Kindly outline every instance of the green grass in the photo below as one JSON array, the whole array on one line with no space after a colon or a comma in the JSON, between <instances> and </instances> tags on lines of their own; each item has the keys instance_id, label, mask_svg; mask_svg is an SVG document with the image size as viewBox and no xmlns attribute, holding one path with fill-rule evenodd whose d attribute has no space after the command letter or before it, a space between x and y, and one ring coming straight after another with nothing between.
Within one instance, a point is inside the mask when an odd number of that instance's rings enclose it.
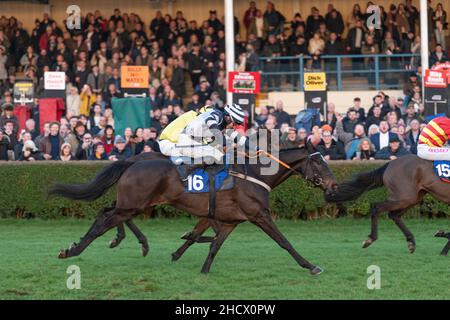
<instances>
[{"instance_id":1,"label":"green grass","mask_svg":"<svg viewBox=\"0 0 450 320\"><path fill-rule=\"evenodd\" d=\"M289 255L252 224L247 223L240 225L225 243L215 260L209 275L199 274L208 250L208 244L196 244L176 263L171 262L170 255L182 242L178 237L183 233L190 230L195 223L193 219L155 220L142 220L137 222L149 239L150 251L146 258L140 257L140 247L131 233L127 229L127 237L118 249L107 249L107 243L113 236L112 232L96 240L80 257L64 260L56 259L59 249L78 239L88 229L90 222L86 220L0 220L0 299L448 299L450 295L450 257L438 256L446 241L432 237L434 233L439 228L450 229L449 220L406 219L406 223L416 236L417 250L415 254L409 254L403 235L392 222L384 219L380 223L379 240L367 249L361 249L361 242L368 234L370 221L366 219L348 219L309 221L276 221L277 225L301 254L325 269L324 273L315 277L299 267ZM81 269L81 290L66 289L66 268L71 265L78 265ZM378 265L381 269L381 290L369 290L366 286L368 265Z\"/></svg>"}]
</instances>

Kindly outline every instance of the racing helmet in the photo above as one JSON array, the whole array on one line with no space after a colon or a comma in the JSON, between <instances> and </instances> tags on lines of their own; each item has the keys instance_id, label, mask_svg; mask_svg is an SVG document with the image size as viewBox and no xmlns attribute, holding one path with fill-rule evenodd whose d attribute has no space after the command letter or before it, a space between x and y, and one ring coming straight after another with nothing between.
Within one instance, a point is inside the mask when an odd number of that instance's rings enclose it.
<instances>
[{"instance_id":1,"label":"racing helmet","mask_svg":"<svg viewBox=\"0 0 450 320\"><path fill-rule=\"evenodd\" d=\"M243 124L245 119L245 113L243 109L237 104L232 104L230 105L226 105L224 109L225 116L226 115L228 115L234 123L239 124Z\"/></svg>"}]
</instances>

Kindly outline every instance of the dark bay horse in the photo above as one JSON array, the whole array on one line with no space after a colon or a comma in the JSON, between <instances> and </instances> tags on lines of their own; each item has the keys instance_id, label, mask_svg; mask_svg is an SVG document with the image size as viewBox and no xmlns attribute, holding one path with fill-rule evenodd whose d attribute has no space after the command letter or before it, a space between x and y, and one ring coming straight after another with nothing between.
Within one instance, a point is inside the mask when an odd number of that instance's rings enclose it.
<instances>
[{"instance_id":1,"label":"dark bay horse","mask_svg":"<svg viewBox=\"0 0 450 320\"><path fill-rule=\"evenodd\" d=\"M68 258L81 254L91 242L109 230L136 217L146 208L161 204L168 204L202 218L208 217L208 202L209 196L205 194L193 194L185 193L183 184L173 163L167 159L131 162L119 161L105 169L93 180L85 184L77 185L55 185L50 188L49 194L63 196L71 199L92 201L100 197L117 182L117 202L115 207L100 214L86 234L80 241L69 248L60 252L59 258ZM212 261L223 243L236 226L242 222L249 221L258 226L284 249L288 251L300 266L309 269L311 274L320 274L323 270L309 262L299 254L282 234L275 225L270 215L269 208L269 191L260 185L244 179L236 179L235 187L231 190L218 193L215 220L221 223L220 229L210 247L210 251L202 269L203 274L209 272ZM239 171L270 186L275 187L284 181L295 172L301 173L305 178L314 182L318 186L330 193L335 192L336 182L326 163L320 155L316 153L312 154L312 145L307 148L293 149L280 152L280 160L289 165L290 169L280 166L274 175L261 175L260 171L263 166L259 164L251 165L236 165Z\"/></svg>"},{"instance_id":2,"label":"dark bay horse","mask_svg":"<svg viewBox=\"0 0 450 320\"><path fill-rule=\"evenodd\" d=\"M217 235L221 227L221 223L207 218L200 218L200 219L192 231L182 236L182 239L186 240L184 244L177 249L172 255L172 261L176 261L181 258L181 257L189 247L195 243L208 243L213 241L215 237L203 237L202 235L207 229L212 228ZM149 248L148 241L146 237L137 226L133 223L132 219L131 219L117 226L117 235L110 241L109 246L111 248L116 248L124 240L126 235L125 231L124 224L131 230L138 240L141 245L141 252L144 257L148 254ZM158 152L145 152L125 160L128 162L134 162L144 160L157 160L168 159L168 157ZM117 205L115 200L111 207L103 208L104 212L111 210Z\"/></svg>"},{"instance_id":3,"label":"dark bay horse","mask_svg":"<svg viewBox=\"0 0 450 320\"><path fill-rule=\"evenodd\" d=\"M359 174L355 179L339 184L336 193L325 193L325 199L329 202L343 202L357 199L361 195L367 191L384 186L388 189L388 197L385 201L378 203L373 203L370 210L371 220L371 232L368 237L363 243L363 248L369 247L378 237L378 215L383 212L388 212L388 215L400 229L406 237L408 248L411 253L415 251L416 245L414 236L401 219L402 215L410 208L421 202L424 196L428 193L435 198L450 205L450 184L442 182L435 174L432 161L425 160L420 158L415 155L408 155L392 161L371 172Z\"/></svg>"}]
</instances>

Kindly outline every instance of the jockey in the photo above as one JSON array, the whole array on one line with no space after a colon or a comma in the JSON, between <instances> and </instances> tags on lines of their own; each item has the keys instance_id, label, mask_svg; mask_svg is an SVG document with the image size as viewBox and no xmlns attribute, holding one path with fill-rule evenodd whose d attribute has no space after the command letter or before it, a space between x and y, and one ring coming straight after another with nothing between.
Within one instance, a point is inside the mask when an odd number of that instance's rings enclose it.
<instances>
[{"instance_id":1,"label":"jockey","mask_svg":"<svg viewBox=\"0 0 450 320\"><path fill-rule=\"evenodd\" d=\"M445 145L449 139L450 135L450 119L446 117L439 117L430 121L423 130L420 135L418 141L417 151L417 155L421 158L428 160L443 160L450 161L450 147Z\"/></svg>"},{"instance_id":2,"label":"jockey","mask_svg":"<svg viewBox=\"0 0 450 320\"><path fill-rule=\"evenodd\" d=\"M193 110L185 113L178 117L167 126L161 133L158 141L161 152L162 153L167 156L180 157L181 155L176 148L176 144L178 143L179 137L182 131L193 121L200 115L213 109L211 106L205 106L198 111L200 112L193 111Z\"/></svg>"},{"instance_id":3,"label":"jockey","mask_svg":"<svg viewBox=\"0 0 450 320\"><path fill-rule=\"evenodd\" d=\"M224 155L218 147L223 147L225 141L220 142L215 140L222 131L226 129L230 129L237 125L243 124L245 119L245 114L243 109L237 104L228 105L223 108L215 107L213 109L198 116L195 120L188 124L184 131L180 135L176 147L181 155L187 157L194 159L194 162L198 164L203 163L209 164L216 163L221 163ZM239 146L248 146L249 141L246 136L241 136L236 130L231 133L226 131L225 139L229 139ZM213 146L214 141L218 146Z\"/></svg>"}]
</instances>

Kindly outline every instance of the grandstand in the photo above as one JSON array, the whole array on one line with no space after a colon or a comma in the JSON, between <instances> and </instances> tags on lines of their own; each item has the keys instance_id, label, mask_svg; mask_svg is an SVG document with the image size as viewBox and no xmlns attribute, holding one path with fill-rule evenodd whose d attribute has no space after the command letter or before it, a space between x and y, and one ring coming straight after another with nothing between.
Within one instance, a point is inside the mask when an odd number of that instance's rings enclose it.
<instances>
[{"instance_id":1,"label":"grandstand","mask_svg":"<svg viewBox=\"0 0 450 320\"><path fill-rule=\"evenodd\" d=\"M67 28L68 8L74 3L67 1L2 1L0 15L0 90L2 109L0 143L0 160L9 160L120 159L142 152L145 146L157 151L157 135L184 111L197 110L206 104L223 105L227 101L226 60L226 41L223 0L209 1L207 7L198 0L166 1L135 0L130 2L101 0L95 1L78 0L81 28ZM258 71L262 77L262 91L258 96L254 128L281 129L285 145L300 145L308 139L319 145L325 144L322 135L330 127L334 143L341 150L340 159L358 158L367 151L349 143L355 139L369 142L369 159L382 157L378 153L390 145L376 143L378 138L388 132L401 139L401 148L414 153L418 134L425 119L425 106L423 100L419 2L413 1L381 0L371 4L359 1L291 1L235 1L235 69L241 71ZM124 123L118 115L112 112L112 100L126 96L121 84L120 66L137 65L148 67L150 87L145 94L149 96L152 112L142 116L151 119L151 127L137 127L135 123ZM306 72L326 72L328 88L328 104L320 119L305 136L294 117L306 106L303 79ZM450 45L447 15L450 3L432 3L428 9L430 54L429 66L447 62ZM66 73L66 89L59 104L53 102L45 85L47 71ZM31 100L26 103L18 101L14 88L16 83L23 80L32 84ZM380 9L380 26L370 26L371 13L366 10L370 4ZM105 156L96 157L96 149L103 146ZM296 130L296 136L288 135L289 128ZM125 140L125 147L121 146L119 136Z\"/></svg>"}]
</instances>

